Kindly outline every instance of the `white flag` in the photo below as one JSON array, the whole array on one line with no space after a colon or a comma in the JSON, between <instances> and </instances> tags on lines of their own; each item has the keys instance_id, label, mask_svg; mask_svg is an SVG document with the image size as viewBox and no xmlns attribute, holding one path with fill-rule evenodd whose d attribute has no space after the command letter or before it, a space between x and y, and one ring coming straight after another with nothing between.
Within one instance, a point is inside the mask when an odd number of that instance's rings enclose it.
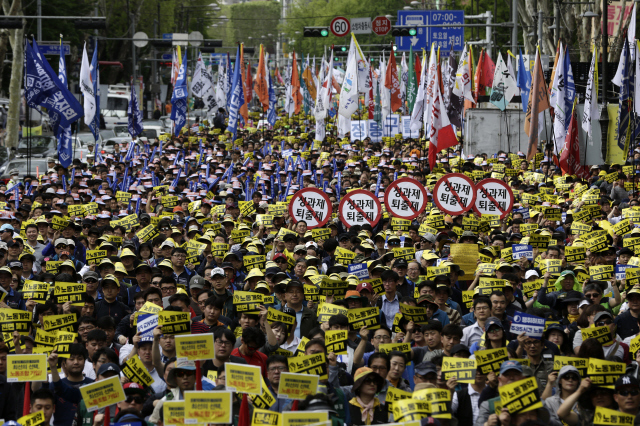
<instances>
[{"instance_id":1,"label":"white flag","mask_svg":"<svg viewBox=\"0 0 640 426\"><path fill-rule=\"evenodd\" d=\"M510 74L513 78L517 78L516 77L515 71L513 65L512 56L509 54L507 54L507 68ZM518 93L520 92L516 92L516 94Z\"/></svg>"},{"instance_id":2,"label":"white flag","mask_svg":"<svg viewBox=\"0 0 640 426\"><path fill-rule=\"evenodd\" d=\"M636 88L634 96L634 109L636 115L640 115L640 55L636 55L635 62L635 88ZM634 49L640 49L639 42L634 40Z\"/></svg>"},{"instance_id":3,"label":"white flag","mask_svg":"<svg viewBox=\"0 0 640 426\"><path fill-rule=\"evenodd\" d=\"M560 152L564 147L566 136L565 120L569 115L571 111L565 111L565 86L564 63L564 53L562 45L561 43L558 58L558 63L556 67L556 72L552 84L554 96L551 99L551 104L554 108L555 115L553 124L554 152L556 155L560 155Z\"/></svg>"},{"instance_id":4,"label":"white flag","mask_svg":"<svg viewBox=\"0 0 640 426\"><path fill-rule=\"evenodd\" d=\"M626 56L626 49L623 48L621 53L620 56L618 67L616 73L611 81L614 84L619 87L622 85L623 72L625 61L627 60Z\"/></svg>"},{"instance_id":5,"label":"white flag","mask_svg":"<svg viewBox=\"0 0 640 426\"><path fill-rule=\"evenodd\" d=\"M499 53L495 69L490 101L501 110L504 111L507 105L517 93L517 86L502 57L501 53Z\"/></svg>"},{"instance_id":6,"label":"white flag","mask_svg":"<svg viewBox=\"0 0 640 426\"><path fill-rule=\"evenodd\" d=\"M194 96L199 98L203 98L208 88L207 86L209 82L205 79L203 73L205 72L205 68L201 53L199 53L193 77L191 84L191 91Z\"/></svg>"},{"instance_id":7,"label":"white flag","mask_svg":"<svg viewBox=\"0 0 640 426\"><path fill-rule=\"evenodd\" d=\"M420 80L420 84L419 84L413 111L411 113L410 127L412 131L419 131L422 126L422 120L424 108L425 92L426 80L426 69L427 69L425 56L423 54ZM431 52L433 55L433 45Z\"/></svg>"},{"instance_id":8,"label":"white flag","mask_svg":"<svg viewBox=\"0 0 640 426\"><path fill-rule=\"evenodd\" d=\"M84 121L88 126L93 122L96 114L96 101L93 82L91 76L92 69L88 57L86 49L86 42L83 51L80 74L80 86L83 97L84 117Z\"/></svg>"},{"instance_id":9,"label":"white flag","mask_svg":"<svg viewBox=\"0 0 640 426\"><path fill-rule=\"evenodd\" d=\"M632 61L635 59L635 45L636 23L636 5L633 1L633 8L627 35L627 42L629 43L630 53L630 57Z\"/></svg>"},{"instance_id":10,"label":"white flag","mask_svg":"<svg viewBox=\"0 0 640 426\"><path fill-rule=\"evenodd\" d=\"M203 68L203 77L205 81L206 90L203 99L204 102L207 107L209 114L215 114L218 106L216 92L216 88L213 79L213 75L211 63Z\"/></svg>"},{"instance_id":11,"label":"white flag","mask_svg":"<svg viewBox=\"0 0 640 426\"><path fill-rule=\"evenodd\" d=\"M225 84L226 76L224 62L221 58L218 68L218 74L216 92L216 101L219 106L224 108L226 105L226 101Z\"/></svg>"},{"instance_id":12,"label":"white flag","mask_svg":"<svg viewBox=\"0 0 640 426\"><path fill-rule=\"evenodd\" d=\"M340 96L338 113L344 117L351 119L351 115L356 112L358 107L359 93L358 89L359 85L358 80L358 67L357 65L355 49L352 50L347 60L347 66L340 93Z\"/></svg>"},{"instance_id":13,"label":"white flag","mask_svg":"<svg viewBox=\"0 0 640 426\"><path fill-rule=\"evenodd\" d=\"M438 98L435 95L436 86L440 87L438 81L437 56L437 51L434 46L435 42L432 47L430 62L427 72L427 80L424 88L425 92L424 111L423 122L426 135L429 132L431 124L432 111L432 107Z\"/></svg>"},{"instance_id":14,"label":"white flag","mask_svg":"<svg viewBox=\"0 0 640 426\"><path fill-rule=\"evenodd\" d=\"M403 109L405 104L406 98L406 89L408 81L408 69L406 59L404 51L403 53L401 63L401 69L402 69L400 81L400 94L402 102Z\"/></svg>"},{"instance_id":15,"label":"white flag","mask_svg":"<svg viewBox=\"0 0 640 426\"><path fill-rule=\"evenodd\" d=\"M457 71L455 84L453 92L456 96L463 98L475 103L471 89L471 74L469 62L469 54L467 50L466 44L461 55Z\"/></svg>"},{"instance_id":16,"label":"white flag","mask_svg":"<svg viewBox=\"0 0 640 426\"><path fill-rule=\"evenodd\" d=\"M585 96L584 111L582 121L582 129L591 137L592 125L592 120L598 120L600 116L600 112L598 107L597 92L595 85L598 82L594 78L597 54L598 53L597 48L594 48L594 52L589 72L589 76Z\"/></svg>"},{"instance_id":17,"label":"white flag","mask_svg":"<svg viewBox=\"0 0 640 426\"><path fill-rule=\"evenodd\" d=\"M382 120L384 120L387 116L391 114L391 106L390 89L386 88L384 82L385 80L387 63L383 53L383 57L380 63L379 84L380 98L382 114Z\"/></svg>"}]
</instances>

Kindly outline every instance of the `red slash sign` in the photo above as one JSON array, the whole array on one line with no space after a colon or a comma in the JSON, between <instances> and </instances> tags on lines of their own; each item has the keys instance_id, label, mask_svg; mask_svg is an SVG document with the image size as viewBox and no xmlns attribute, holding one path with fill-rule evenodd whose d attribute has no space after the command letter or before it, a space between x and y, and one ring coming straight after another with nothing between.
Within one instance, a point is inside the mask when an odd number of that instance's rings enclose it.
<instances>
[{"instance_id":1,"label":"red slash sign","mask_svg":"<svg viewBox=\"0 0 640 426\"><path fill-rule=\"evenodd\" d=\"M402 219L411 220L417 217L421 212L425 210L427 202L427 192L424 186L416 180L411 178L401 178L392 183L385 192L384 201L388 212L394 216ZM405 202L409 211L402 208ZM405 194L406 190L410 195L413 201ZM413 206L417 203L417 208Z\"/></svg>"},{"instance_id":2,"label":"red slash sign","mask_svg":"<svg viewBox=\"0 0 640 426\"><path fill-rule=\"evenodd\" d=\"M363 225L363 218L372 226L376 225L380 219L382 210L381 205L378 199L372 192L364 190L355 190L349 192L342 200L339 206L338 212L340 219L345 226L349 227L356 225ZM351 214L351 210L355 210L360 216ZM367 206L364 208L359 206Z\"/></svg>"},{"instance_id":3,"label":"red slash sign","mask_svg":"<svg viewBox=\"0 0 640 426\"><path fill-rule=\"evenodd\" d=\"M324 226L330 218L332 213L332 205L328 195L316 188L305 188L296 192L290 201L288 210L291 217L295 223L302 221L307 221L308 228L312 229ZM306 211L310 212L313 221L309 220ZM313 200L315 208L310 205L309 200ZM305 209L300 209L301 205ZM320 208L317 206L325 206Z\"/></svg>"}]
</instances>

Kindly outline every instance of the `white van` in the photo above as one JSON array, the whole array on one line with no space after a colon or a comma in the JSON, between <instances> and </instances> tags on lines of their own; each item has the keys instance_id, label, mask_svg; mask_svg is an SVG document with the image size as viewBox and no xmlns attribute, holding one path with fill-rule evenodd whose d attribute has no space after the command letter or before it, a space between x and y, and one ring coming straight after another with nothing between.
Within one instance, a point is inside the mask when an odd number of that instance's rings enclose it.
<instances>
[{"instance_id":1,"label":"white van","mask_svg":"<svg viewBox=\"0 0 640 426\"><path fill-rule=\"evenodd\" d=\"M106 129L112 129L117 125L128 125L128 120L127 113L130 94L130 86L122 84L108 85L107 102L106 108L102 109Z\"/></svg>"}]
</instances>

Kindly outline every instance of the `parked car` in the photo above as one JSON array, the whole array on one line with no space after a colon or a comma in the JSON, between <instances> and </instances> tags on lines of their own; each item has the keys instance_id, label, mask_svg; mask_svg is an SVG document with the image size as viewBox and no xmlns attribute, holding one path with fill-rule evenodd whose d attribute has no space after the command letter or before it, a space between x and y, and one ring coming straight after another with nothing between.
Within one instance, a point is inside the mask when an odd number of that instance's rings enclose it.
<instances>
[{"instance_id":1,"label":"parked car","mask_svg":"<svg viewBox=\"0 0 640 426\"><path fill-rule=\"evenodd\" d=\"M9 172L14 169L19 170L19 178L21 179L28 174L35 176L38 172L41 175L46 174L48 167L46 158L31 158L30 167L28 170L27 158L15 158L0 166L0 181L6 183L10 178Z\"/></svg>"},{"instance_id":2,"label":"parked car","mask_svg":"<svg viewBox=\"0 0 640 426\"><path fill-rule=\"evenodd\" d=\"M95 144L96 140L94 136L91 132L79 132L77 135L79 139L81 139L85 145L91 144ZM101 136L101 132L100 132L99 135L97 142L99 143L106 139Z\"/></svg>"},{"instance_id":3,"label":"parked car","mask_svg":"<svg viewBox=\"0 0 640 426\"><path fill-rule=\"evenodd\" d=\"M99 133L102 140L105 140L116 136L116 134L114 130L106 129L108 130L101 130Z\"/></svg>"},{"instance_id":4,"label":"parked car","mask_svg":"<svg viewBox=\"0 0 640 426\"><path fill-rule=\"evenodd\" d=\"M144 130L152 130L150 129L156 130L157 134L159 134L163 133L167 131L164 122L160 120L144 120L143 119L142 124Z\"/></svg>"},{"instance_id":5,"label":"parked car","mask_svg":"<svg viewBox=\"0 0 640 426\"><path fill-rule=\"evenodd\" d=\"M57 139L53 136L32 136L30 137L21 139L18 145L16 153L16 157L24 157L28 156L32 157L45 157L57 155Z\"/></svg>"},{"instance_id":6,"label":"parked car","mask_svg":"<svg viewBox=\"0 0 640 426\"><path fill-rule=\"evenodd\" d=\"M128 126L124 126L118 125L119 126L114 126L115 137L121 137L128 136L129 134Z\"/></svg>"}]
</instances>

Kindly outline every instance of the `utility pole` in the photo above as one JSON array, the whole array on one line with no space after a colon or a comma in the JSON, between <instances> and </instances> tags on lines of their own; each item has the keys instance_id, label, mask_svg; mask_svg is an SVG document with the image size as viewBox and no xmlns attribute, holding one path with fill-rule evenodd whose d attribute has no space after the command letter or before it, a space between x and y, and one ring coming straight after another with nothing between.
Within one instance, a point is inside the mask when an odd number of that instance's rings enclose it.
<instances>
[{"instance_id":1,"label":"utility pole","mask_svg":"<svg viewBox=\"0 0 640 426\"><path fill-rule=\"evenodd\" d=\"M131 24L131 35L132 39L131 43L132 53L132 77L135 85L136 75L136 70L137 66L136 61L136 47L134 43L133 36L135 33L135 17L133 13L130 14ZM132 90L134 90L134 87L132 87Z\"/></svg>"},{"instance_id":2,"label":"utility pole","mask_svg":"<svg viewBox=\"0 0 640 426\"><path fill-rule=\"evenodd\" d=\"M42 42L42 19L40 18L42 15L42 0L37 0L37 16L38 14L37 23L37 39L38 43Z\"/></svg>"},{"instance_id":3,"label":"utility pole","mask_svg":"<svg viewBox=\"0 0 640 426\"><path fill-rule=\"evenodd\" d=\"M515 56L517 54L518 38L518 0L512 0L512 20L513 24L511 38L511 50Z\"/></svg>"},{"instance_id":4,"label":"utility pole","mask_svg":"<svg viewBox=\"0 0 640 426\"><path fill-rule=\"evenodd\" d=\"M603 2L602 19L602 51L600 52L602 60L601 66L602 72L602 83L601 108L599 121L601 128L601 151L602 157L605 162L607 161L608 145L608 127L610 119L608 113L607 105L608 101L607 90L608 79L607 75L608 55L608 11L609 1L607 0Z\"/></svg>"}]
</instances>

